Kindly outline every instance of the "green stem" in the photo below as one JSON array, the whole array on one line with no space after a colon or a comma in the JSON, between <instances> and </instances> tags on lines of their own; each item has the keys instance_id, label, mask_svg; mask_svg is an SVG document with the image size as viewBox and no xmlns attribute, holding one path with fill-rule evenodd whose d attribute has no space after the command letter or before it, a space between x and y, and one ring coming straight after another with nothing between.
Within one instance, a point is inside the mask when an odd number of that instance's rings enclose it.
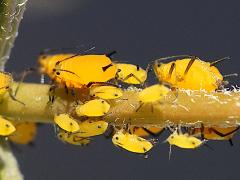
<instances>
[{"instance_id":1,"label":"green stem","mask_svg":"<svg viewBox=\"0 0 240 180\"><path fill-rule=\"evenodd\" d=\"M176 102L172 101L175 97L173 93L171 93L160 103L156 103L144 104L138 112L135 111L139 106L138 94L136 89L126 90L122 99L114 100L109 101L111 108L109 113L103 118L109 122L115 122L116 124L129 123L136 125L142 125L146 126L151 125L164 126L170 123L183 124L189 124L201 122L206 125L229 126L236 126L240 121L240 92L216 92L208 93L201 91L196 91L192 92L188 91L180 91ZM19 88L16 98L26 104L25 106L16 101L13 101L7 93L0 105L0 114L11 117L17 120L31 121L44 123L52 123L54 114L59 113L69 113L73 112L76 98L82 101L86 100L86 92L77 91L75 96L67 95L63 88L56 91L56 99L53 104L48 104L49 96L49 85L22 83ZM16 83L13 88L14 90L16 87Z\"/></svg>"},{"instance_id":2,"label":"green stem","mask_svg":"<svg viewBox=\"0 0 240 180\"><path fill-rule=\"evenodd\" d=\"M27 0L2 0L0 4L0 70L3 71L4 69L5 64L7 61L10 55L11 50L13 46L14 41L17 36L18 32L18 28L21 20L23 16L23 14Z\"/></svg>"}]
</instances>

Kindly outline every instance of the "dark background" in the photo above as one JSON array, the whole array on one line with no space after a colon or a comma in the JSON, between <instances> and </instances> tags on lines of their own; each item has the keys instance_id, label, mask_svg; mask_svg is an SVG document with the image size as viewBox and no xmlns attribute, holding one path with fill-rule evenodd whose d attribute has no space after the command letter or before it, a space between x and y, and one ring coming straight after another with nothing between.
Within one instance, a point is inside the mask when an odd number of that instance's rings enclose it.
<instances>
[{"instance_id":1,"label":"dark background","mask_svg":"<svg viewBox=\"0 0 240 180\"><path fill-rule=\"evenodd\" d=\"M7 66L8 71L20 72L28 67L34 66L39 52L43 49L48 48L70 47L78 45L96 45L96 52L103 53L116 49L118 53L115 57L120 60L138 64L144 67L151 60L164 56L180 54L190 54L198 56L203 59L215 59L226 56L231 56L232 60L219 65L220 70L225 74L239 72L239 44L240 22L239 1L180 1L176 0L170 1L151 1L123 0L119 1L107 0L61 0L55 1L39 0L29 0L28 7L20 27L19 35ZM171 160L168 160L168 144L161 144L154 148L147 160L140 156L123 151L113 145L102 137L96 138L89 147L83 148L63 144L54 137L53 126L40 126L35 148L25 147L20 147L23 153L15 152L26 180L49 180L82 179L86 180L99 179L109 180L116 179L135 179L139 180L146 179L161 179L212 180L239 179L240 144L236 135L235 140L235 146L231 148L227 142L212 142L208 143L216 150L212 151L204 147L192 151L174 148ZM39 82L39 77L32 76L27 80ZM234 84L239 84L239 78L234 78L230 81Z\"/></svg>"}]
</instances>

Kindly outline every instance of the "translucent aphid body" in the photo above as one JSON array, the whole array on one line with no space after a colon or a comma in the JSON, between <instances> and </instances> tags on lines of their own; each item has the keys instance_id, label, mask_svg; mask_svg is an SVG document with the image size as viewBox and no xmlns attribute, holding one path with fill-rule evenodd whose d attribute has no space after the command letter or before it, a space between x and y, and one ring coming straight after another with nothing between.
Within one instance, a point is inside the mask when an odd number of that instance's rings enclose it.
<instances>
[{"instance_id":1,"label":"translucent aphid body","mask_svg":"<svg viewBox=\"0 0 240 180\"><path fill-rule=\"evenodd\" d=\"M55 115L54 117L54 121L59 127L68 132L77 132L79 130L79 126L78 122L67 114L58 114L60 115Z\"/></svg>"},{"instance_id":2,"label":"translucent aphid body","mask_svg":"<svg viewBox=\"0 0 240 180\"><path fill-rule=\"evenodd\" d=\"M114 86L92 86L90 89L90 94L92 97L96 97L107 100L110 99L116 99L122 97L123 94L122 89L118 88Z\"/></svg>"},{"instance_id":3,"label":"translucent aphid body","mask_svg":"<svg viewBox=\"0 0 240 180\"><path fill-rule=\"evenodd\" d=\"M118 71L116 77L116 79L121 81L125 83L132 84L141 84L145 82L147 78L147 74L146 70L145 70L138 66L131 64L119 63L114 64L117 66Z\"/></svg>"},{"instance_id":4,"label":"translucent aphid body","mask_svg":"<svg viewBox=\"0 0 240 180\"><path fill-rule=\"evenodd\" d=\"M4 118L1 116L0 117L0 136L8 136L12 134L12 133L16 131L16 129L14 125L8 120Z\"/></svg>"},{"instance_id":5,"label":"translucent aphid body","mask_svg":"<svg viewBox=\"0 0 240 180\"><path fill-rule=\"evenodd\" d=\"M180 58L174 61L164 64L157 60L156 61L154 65L154 70L157 77L161 82L166 82L173 86L174 87L182 89L199 90L214 91L219 88L223 80L223 77L215 66L212 66L211 63L203 61L196 57L191 57L187 58Z\"/></svg>"},{"instance_id":6,"label":"translucent aphid body","mask_svg":"<svg viewBox=\"0 0 240 180\"><path fill-rule=\"evenodd\" d=\"M73 133L80 137L91 137L101 135L106 131L108 127L108 123L104 121L94 121L89 119L79 123L79 131L78 131L75 133Z\"/></svg>"},{"instance_id":7,"label":"translucent aphid body","mask_svg":"<svg viewBox=\"0 0 240 180\"><path fill-rule=\"evenodd\" d=\"M124 130L120 130L116 132L112 138L112 140L113 144L118 146L128 151L135 153L144 154L151 150L153 146L153 144L149 141L145 139L134 134L131 134L127 132L122 131Z\"/></svg>"},{"instance_id":8,"label":"translucent aphid body","mask_svg":"<svg viewBox=\"0 0 240 180\"><path fill-rule=\"evenodd\" d=\"M60 129L58 133L57 132L57 136L62 142L74 145L83 146L88 145L90 143L90 139L88 138L80 137L76 134L67 132L63 130Z\"/></svg>"},{"instance_id":9,"label":"translucent aphid body","mask_svg":"<svg viewBox=\"0 0 240 180\"><path fill-rule=\"evenodd\" d=\"M37 127L36 123L25 122L21 123L13 122L17 130L8 137L10 141L14 143L21 144L25 145L33 142L35 139L37 131Z\"/></svg>"},{"instance_id":10,"label":"translucent aphid body","mask_svg":"<svg viewBox=\"0 0 240 180\"><path fill-rule=\"evenodd\" d=\"M176 131L174 131L167 139L166 141L171 145L174 145L181 148L188 149L194 149L199 147L205 142L195 137L190 135L187 133L183 134Z\"/></svg>"},{"instance_id":11,"label":"translucent aphid body","mask_svg":"<svg viewBox=\"0 0 240 180\"><path fill-rule=\"evenodd\" d=\"M95 100L91 100L81 105L78 105L76 108L76 113L78 116L82 116L95 117L106 115L110 108L110 106L105 100L101 99L93 99Z\"/></svg>"}]
</instances>

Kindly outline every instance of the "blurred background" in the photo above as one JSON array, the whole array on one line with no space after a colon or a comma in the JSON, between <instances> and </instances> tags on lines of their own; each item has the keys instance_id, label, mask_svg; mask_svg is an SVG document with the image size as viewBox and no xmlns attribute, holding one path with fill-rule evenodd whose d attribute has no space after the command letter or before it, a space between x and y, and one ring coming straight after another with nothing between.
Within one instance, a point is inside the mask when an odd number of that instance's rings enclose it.
<instances>
[{"instance_id":1,"label":"blurred background","mask_svg":"<svg viewBox=\"0 0 240 180\"><path fill-rule=\"evenodd\" d=\"M151 1L123 0L119 1L105 0L60 0L56 1L40 0L29 0L27 7L11 57L7 65L7 71L18 73L27 68L35 65L40 51L47 48L72 47L82 45L96 47L95 52L104 53L114 50L118 52L114 57L120 61L130 62L145 67L149 61L157 58L171 55L186 54L196 55L203 59L212 60L231 55L231 60L218 65L223 74L240 73L239 66L239 42L240 22L239 1L180 1L176 0L170 1ZM129 153L113 146L110 140L106 140L102 137L94 139L88 147L78 147L64 144L56 139L51 125L40 126L35 147L18 147L19 151L14 150L26 180L48 180L83 179L87 180L100 179L108 180L133 179L142 180L147 179L202 180L215 179L222 180L239 178L238 170L240 157L240 143L237 135L234 140L234 147L230 147L227 142L212 142L208 143L214 148L214 152L205 147L190 151L174 148L169 162L168 158L169 144L160 144L152 150L147 159L135 154ZM31 75L28 81L39 82L39 77ZM230 79L231 84L239 84L239 77ZM166 137L166 133L159 140L163 141Z\"/></svg>"}]
</instances>

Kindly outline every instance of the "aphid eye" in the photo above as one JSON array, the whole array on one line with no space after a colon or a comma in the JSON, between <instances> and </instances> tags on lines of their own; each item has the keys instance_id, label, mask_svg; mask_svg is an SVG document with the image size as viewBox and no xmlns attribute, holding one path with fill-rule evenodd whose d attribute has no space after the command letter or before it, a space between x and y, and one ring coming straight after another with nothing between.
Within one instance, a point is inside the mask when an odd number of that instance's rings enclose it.
<instances>
[{"instance_id":1,"label":"aphid eye","mask_svg":"<svg viewBox=\"0 0 240 180\"><path fill-rule=\"evenodd\" d=\"M121 72L121 69L118 69L117 72Z\"/></svg>"},{"instance_id":2,"label":"aphid eye","mask_svg":"<svg viewBox=\"0 0 240 180\"><path fill-rule=\"evenodd\" d=\"M57 70L55 69L51 70L54 72Z\"/></svg>"},{"instance_id":3,"label":"aphid eye","mask_svg":"<svg viewBox=\"0 0 240 180\"><path fill-rule=\"evenodd\" d=\"M117 137L114 139L119 140L119 138Z\"/></svg>"},{"instance_id":4,"label":"aphid eye","mask_svg":"<svg viewBox=\"0 0 240 180\"><path fill-rule=\"evenodd\" d=\"M89 123L92 123L92 121L89 121Z\"/></svg>"},{"instance_id":5,"label":"aphid eye","mask_svg":"<svg viewBox=\"0 0 240 180\"><path fill-rule=\"evenodd\" d=\"M70 123L71 127L73 124L71 121Z\"/></svg>"},{"instance_id":6,"label":"aphid eye","mask_svg":"<svg viewBox=\"0 0 240 180\"><path fill-rule=\"evenodd\" d=\"M47 56L46 55L42 55L42 59L45 59Z\"/></svg>"},{"instance_id":7,"label":"aphid eye","mask_svg":"<svg viewBox=\"0 0 240 180\"><path fill-rule=\"evenodd\" d=\"M104 101L100 101L103 103L104 103Z\"/></svg>"},{"instance_id":8,"label":"aphid eye","mask_svg":"<svg viewBox=\"0 0 240 180\"><path fill-rule=\"evenodd\" d=\"M60 72L56 72L57 75L60 75Z\"/></svg>"},{"instance_id":9,"label":"aphid eye","mask_svg":"<svg viewBox=\"0 0 240 180\"><path fill-rule=\"evenodd\" d=\"M169 137L172 139L175 137L173 136Z\"/></svg>"},{"instance_id":10,"label":"aphid eye","mask_svg":"<svg viewBox=\"0 0 240 180\"><path fill-rule=\"evenodd\" d=\"M101 126L100 125L97 126L100 130Z\"/></svg>"},{"instance_id":11,"label":"aphid eye","mask_svg":"<svg viewBox=\"0 0 240 180\"><path fill-rule=\"evenodd\" d=\"M115 94L113 95L117 97L118 95L119 94Z\"/></svg>"},{"instance_id":12,"label":"aphid eye","mask_svg":"<svg viewBox=\"0 0 240 180\"><path fill-rule=\"evenodd\" d=\"M195 145L195 142L192 142L193 145Z\"/></svg>"},{"instance_id":13,"label":"aphid eye","mask_svg":"<svg viewBox=\"0 0 240 180\"><path fill-rule=\"evenodd\" d=\"M4 125L8 128L10 127L8 124Z\"/></svg>"},{"instance_id":14,"label":"aphid eye","mask_svg":"<svg viewBox=\"0 0 240 180\"><path fill-rule=\"evenodd\" d=\"M157 67L160 67L160 64L157 64Z\"/></svg>"}]
</instances>

